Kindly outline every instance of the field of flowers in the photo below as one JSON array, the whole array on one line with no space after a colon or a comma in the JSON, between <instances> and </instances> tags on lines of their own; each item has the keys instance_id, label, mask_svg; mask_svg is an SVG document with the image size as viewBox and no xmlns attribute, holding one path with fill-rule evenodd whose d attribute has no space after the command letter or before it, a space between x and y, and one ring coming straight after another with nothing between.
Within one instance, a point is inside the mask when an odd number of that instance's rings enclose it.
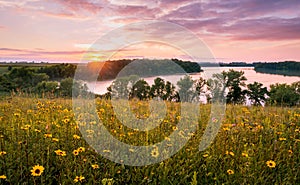
<instances>
[{"instance_id":1,"label":"field of flowers","mask_svg":"<svg viewBox=\"0 0 300 185\"><path fill-rule=\"evenodd\" d=\"M0 184L149 184L300 184L300 108L264 107L249 107L234 105L227 105L222 127L212 145L204 151L199 152L198 147L202 135L209 118L210 110L210 105L201 105L201 111L198 128L186 145L174 156L160 163L141 167L135 167L114 163L103 157L87 144L79 130L80 120L76 120L72 109L72 99L41 99L21 97L15 97L5 97L0 100ZM167 137L172 131L176 130L176 125L180 116L178 109L179 103L169 103L167 116L156 131L147 133L129 129L124 127L114 114L111 103L106 100L97 100L98 115L112 135L124 142L134 145L143 145L155 143ZM131 103L132 109L138 117L147 117L149 113L148 103L144 101ZM157 151L150 154L155 158L161 154Z\"/></svg>"}]
</instances>

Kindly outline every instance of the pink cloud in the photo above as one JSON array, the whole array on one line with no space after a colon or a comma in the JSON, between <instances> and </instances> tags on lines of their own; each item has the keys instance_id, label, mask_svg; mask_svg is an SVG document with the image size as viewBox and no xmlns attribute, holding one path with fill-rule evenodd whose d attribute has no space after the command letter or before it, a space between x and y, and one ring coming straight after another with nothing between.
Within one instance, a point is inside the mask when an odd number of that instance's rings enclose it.
<instances>
[{"instance_id":1,"label":"pink cloud","mask_svg":"<svg viewBox=\"0 0 300 185\"><path fill-rule=\"evenodd\" d=\"M87 0L53 0L56 2L63 5L65 7L69 10L76 12L80 11L81 10L85 10L94 13L94 14L99 12L103 7L103 6L97 3L93 3Z\"/></svg>"}]
</instances>

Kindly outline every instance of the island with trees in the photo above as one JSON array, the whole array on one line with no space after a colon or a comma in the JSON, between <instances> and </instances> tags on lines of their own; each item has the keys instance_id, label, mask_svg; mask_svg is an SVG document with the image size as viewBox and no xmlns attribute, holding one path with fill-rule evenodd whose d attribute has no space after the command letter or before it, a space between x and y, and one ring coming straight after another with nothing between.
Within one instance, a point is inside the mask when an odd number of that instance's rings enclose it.
<instances>
[{"instance_id":1,"label":"island with trees","mask_svg":"<svg viewBox=\"0 0 300 185\"><path fill-rule=\"evenodd\" d=\"M258 63L254 63L254 70L257 72L261 73L276 74L288 76L300 76L300 62L292 61L286 61L282 62L267 62L263 63L259 62Z\"/></svg>"}]
</instances>

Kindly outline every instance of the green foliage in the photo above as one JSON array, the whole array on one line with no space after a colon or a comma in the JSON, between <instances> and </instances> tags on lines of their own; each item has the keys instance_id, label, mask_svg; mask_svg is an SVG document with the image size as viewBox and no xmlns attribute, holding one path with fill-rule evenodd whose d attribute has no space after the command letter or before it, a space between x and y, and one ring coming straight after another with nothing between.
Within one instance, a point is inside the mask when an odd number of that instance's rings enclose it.
<instances>
[{"instance_id":1,"label":"green foliage","mask_svg":"<svg viewBox=\"0 0 300 185\"><path fill-rule=\"evenodd\" d=\"M298 104L299 104L300 99L299 86L299 82L296 82L291 85L285 84L278 84L278 83L270 85L270 93L269 103L273 105L284 106L294 106Z\"/></svg>"},{"instance_id":2,"label":"green foliage","mask_svg":"<svg viewBox=\"0 0 300 185\"><path fill-rule=\"evenodd\" d=\"M162 75L167 75L184 72L189 73L194 73L202 71L200 67L197 63L188 61L184 61L176 59L168 60L166 59L162 60L158 60L142 59L132 60L124 59L122 60L107 61L103 64L98 64L98 68L103 65L101 70L99 73L98 81L99 80L115 79L118 75L118 77L125 77L130 75L135 74L141 77L146 77ZM93 63L87 65L97 67Z\"/></svg>"},{"instance_id":3,"label":"green foliage","mask_svg":"<svg viewBox=\"0 0 300 185\"><path fill-rule=\"evenodd\" d=\"M268 95L268 91L266 87L263 87L263 84L257 82L253 82L255 83L249 84L247 86L248 90L246 92L249 98L252 103L253 104L257 106L262 105L262 103L264 103L266 99L266 95Z\"/></svg>"},{"instance_id":4,"label":"green foliage","mask_svg":"<svg viewBox=\"0 0 300 185\"><path fill-rule=\"evenodd\" d=\"M35 89L37 91L35 92L42 93L54 93L58 91L59 86L58 82L54 81L43 81L39 83L38 83Z\"/></svg>"},{"instance_id":5,"label":"green foliage","mask_svg":"<svg viewBox=\"0 0 300 185\"><path fill-rule=\"evenodd\" d=\"M51 80L55 80L60 79L74 77L75 72L76 70L76 66L72 64L57 64L59 65L54 65L43 67L42 67L37 71L40 73L45 73L49 76Z\"/></svg>"},{"instance_id":6,"label":"green foliage","mask_svg":"<svg viewBox=\"0 0 300 185\"><path fill-rule=\"evenodd\" d=\"M59 91L61 96L70 97L78 97L80 95L84 95L84 96L88 95L87 89L88 91L88 89L86 85L81 83L78 81L76 81L72 78L65 78L67 79L63 79L60 83Z\"/></svg>"},{"instance_id":7,"label":"green foliage","mask_svg":"<svg viewBox=\"0 0 300 185\"><path fill-rule=\"evenodd\" d=\"M149 99L150 95L150 87L146 81L142 79L140 80L139 80L133 85L131 90L129 96L130 99L134 98L138 98L140 100L145 100Z\"/></svg>"},{"instance_id":8,"label":"green foliage","mask_svg":"<svg viewBox=\"0 0 300 185\"><path fill-rule=\"evenodd\" d=\"M255 63L255 68L253 69L257 72L273 74L277 74L291 76L300 76L300 62L290 61L284 61L286 62L282 62L264 63Z\"/></svg>"},{"instance_id":9,"label":"green foliage","mask_svg":"<svg viewBox=\"0 0 300 185\"><path fill-rule=\"evenodd\" d=\"M20 68L14 68L6 74L4 75L2 79L6 85L7 89L11 90L22 91L32 91L36 85L40 82L48 80L50 78L44 73L35 73L35 71L34 70L27 67L22 67Z\"/></svg>"},{"instance_id":10,"label":"green foliage","mask_svg":"<svg viewBox=\"0 0 300 185\"><path fill-rule=\"evenodd\" d=\"M127 99L129 98L129 94L133 85L138 81L139 77L135 75L129 75L131 76L124 77L120 77L116 78L108 88L109 89L107 89L111 96L112 96L116 98Z\"/></svg>"},{"instance_id":11,"label":"green foliage","mask_svg":"<svg viewBox=\"0 0 300 185\"><path fill-rule=\"evenodd\" d=\"M207 101L210 102L220 102L225 100L225 91L226 89L224 76L221 74L213 74L213 78L207 80L207 88L210 93L207 96Z\"/></svg>"},{"instance_id":12,"label":"green foliage","mask_svg":"<svg viewBox=\"0 0 300 185\"><path fill-rule=\"evenodd\" d=\"M227 87L228 91L226 98L227 103L240 104L244 103L245 102L245 98L246 90L242 90L241 86L242 87L245 87L245 81L248 79L244 76L244 72L242 71L236 71L232 69L231 68L228 72L224 71L222 72L223 78L224 76L225 87Z\"/></svg>"},{"instance_id":13,"label":"green foliage","mask_svg":"<svg viewBox=\"0 0 300 185\"><path fill-rule=\"evenodd\" d=\"M192 102L196 96L197 94L194 87L194 82L190 76L186 75L177 82L177 87L178 85L179 90L178 92L180 97L180 101L185 102Z\"/></svg>"},{"instance_id":14,"label":"green foliage","mask_svg":"<svg viewBox=\"0 0 300 185\"><path fill-rule=\"evenodd\" d=\"M154 83L151 87L150 92L150 96L153 98L159 98L163 100L174 101L178 101L178 94L175 90L175 86L170 82L169 81L165 82L166 81L158 77L155 80L154 78Z\"/></svg>"}]
</instances>

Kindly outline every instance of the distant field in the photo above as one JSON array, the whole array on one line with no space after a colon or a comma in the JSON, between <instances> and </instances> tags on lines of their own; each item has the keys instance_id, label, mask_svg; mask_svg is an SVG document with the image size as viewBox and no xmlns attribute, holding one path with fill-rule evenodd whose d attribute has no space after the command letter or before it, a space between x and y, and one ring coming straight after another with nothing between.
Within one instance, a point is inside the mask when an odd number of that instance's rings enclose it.
<instances>
[{"instance_id":1,"label":"distant field","mask_svg":"<svg viewBox=\"0 0 300 185\"><path fill-rule=\"evenodd\" d=\"M8 64L1 63L0 66L0 75L4 73L8 72L8 67L11 66L12 68L21 67L39 68L42 67L54 65L57 65L58 63L31 63L6 63Z\"/></svg>"}]
</instances>

